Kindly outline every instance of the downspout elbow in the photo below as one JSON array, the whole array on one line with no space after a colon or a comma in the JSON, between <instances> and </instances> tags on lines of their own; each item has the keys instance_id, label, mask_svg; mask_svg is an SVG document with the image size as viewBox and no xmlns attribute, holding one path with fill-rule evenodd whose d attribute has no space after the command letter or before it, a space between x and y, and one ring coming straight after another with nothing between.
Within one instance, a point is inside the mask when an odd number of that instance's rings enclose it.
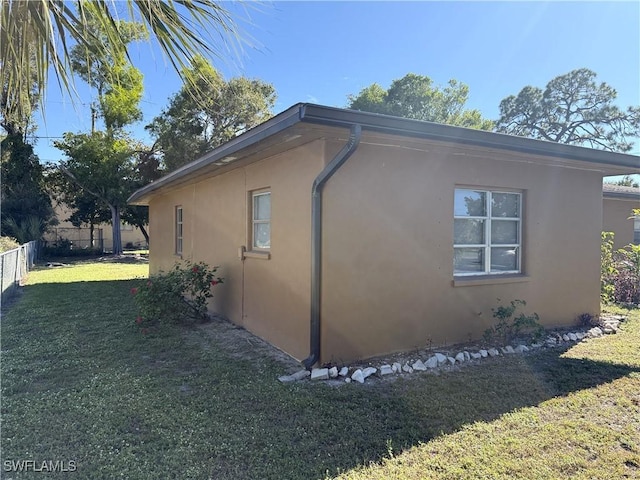
<instances>
[{"instance_id":1,"label":"downspout elbow","mask_svg":"<svg viewBox=\"0 0 640 480\"><path fill-rule=\"evenodd\" d=\"M311 228L311 289L310 312L310 354L302 363L306 369L309 369L319 361L320 355L321 311L321 283L322 277L321 273L322 249L322 211L323 189L326 183L358 148L361 136L361 125L353 124L350 130L349 140L336 156L331 160L314 180L312 189Z\"/></svg>"}]
</instances>

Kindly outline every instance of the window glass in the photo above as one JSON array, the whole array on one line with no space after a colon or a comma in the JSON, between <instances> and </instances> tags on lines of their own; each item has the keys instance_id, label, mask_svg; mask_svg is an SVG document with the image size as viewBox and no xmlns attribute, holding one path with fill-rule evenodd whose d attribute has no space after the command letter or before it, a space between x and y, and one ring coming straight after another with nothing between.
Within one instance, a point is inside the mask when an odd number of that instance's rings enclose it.
<instances>
[{"instance_id":1,"label":"window glass","mask_svg":"<svg viewBox=\"0 0 640 480\"><path fill-rule=\"evenodd\" d=\"M486 216L486 192L462 189L455 189L454 216Z\"/></svg>"},{"instance_id":2,"label":"window glass","mask_svg":"<svg viewBox=\"0 0 640 480\"><path fill-rule=\"evenodd\" d=\"M495 247L491 249L491 271L514 271L519 269L518 262L518 247Z\"/></svg>"},{"instance_id":3,"label":"window glass","mask_svg":"<svg viewBox=\"0 0 640 480\"><path fill-rule=\"evenodd\" d=\"M454 259L454 273L478 273L484 271L484 265L485 261L484 256L484 248L455 248Z\"/></svg>"},{"instance_id":4,"label":"window glass","mask_svg":"<svg viewBox=\"0 0 640 480\"><path fill-rule=\"evenodd\" d=\"M495 192L472 189L456 189L454 197L454 227L453 231L454 251L454 274L467 275L510 273L520 272L521 240L520 236L521 226L521 207L522 195L518 193Z\"/></svg>"},{"instance_id":5,"label":"window glass","mask_svg":"<svg viewBox=\"0 0 640 480\"><path fill-rule=\"evenodd\" d=\"M253 210L251 215L252 221L251 229L252 241L252 248L257 249L270 249L270 216L271 212L270 197L270 192L263 192L252 193L252 204Z\"/></svg>"},{"instance_id":6,"label":"window glass","mask_svg":"<svg viewBox=\"0 0 640 480\"><path fill-rule=\"evenodd\" d=\"M511 193L492 193L491 197L492 199L492 217L518 218L520 209L519 203L520 199L520 195Z\"/></svg>"},{"instance_id":7,"label":"window glass","mask_svg":"<svg viewBox=\"0 0 640 480\"><path fill-rule=\"evenodd\" d=\"M465 244L476 245L485 243L484 239L485 235L485 220L473 219L454 219L454 244Z\"/></svg>"},{"instance_id":8,"label":"window glass","mask_svg":"<svg viewBox=\"0 0 640 480\"><path fill-rule=\"evenodd\" d=\"M256 194L254 197L254 220L270 220L270 193L265 193L263 194Z\"/></svg>"},{"instance_id":9,"label":"window glass","mask_svg":"<svg viewBox=\"0 0 640 480\"><path fill-rule=\"evenodd\" d=\"M254 242L254 246L258 248L270 248L270 223L255 223L253 232Z\"/></svg>"},{"instance_id":10,"label":"window glass","mask_svg":"<svg viewBox=\"0 0 640 480\"><path fill-rule=\"evenodd\" d=\"M508 220L492 220L491 225L491 240L492 244L518 244L518 228L519 222Z\"/></svg>"}]
</instances>

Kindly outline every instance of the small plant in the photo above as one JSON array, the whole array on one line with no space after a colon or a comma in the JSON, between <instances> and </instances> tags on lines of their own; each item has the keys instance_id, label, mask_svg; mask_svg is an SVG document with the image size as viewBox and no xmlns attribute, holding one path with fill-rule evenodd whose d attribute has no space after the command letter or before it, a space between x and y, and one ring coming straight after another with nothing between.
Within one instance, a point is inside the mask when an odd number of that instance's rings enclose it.
<instances>
[{"instance_id":1,"label":"small plant","mask_svg":"<svg viewBox=\"0 0 640 480\"><path fill-rule=\"evenodd\" d=\"M496 308L492 308L493 316L498 320L495 325L484 332L484 337L485 341L490 342L498 341L505 345L515 337L522 334L529 334L536 340L542 337L544 333L544 328L539 322L539 316L536 312L530 315L526 315L521 311L518 316L513 317L516 311L519 307L527 305L525 301L517 299L512 301L507 305L500 305Z\"/></svg>"},{"instance_id":2,"label":"small plant","mask_svg":"<svg viewBox=\"0 0 640 480\"><path fill-rule=\"evenodd\" d=\"M616 267L613 254L614 234L613 232L602 232L601 237L601 300L606 303L614 301L615 288L614 283L614 279L619 273Z\"/></svg>"},{"instance_id":3,"label":"small plant","mask_svg":"<svg viewBox=\"0 0 640 480\"><path fill-rule=\"evenodd\" d=\"M213 297L212 288L217 285L223 283L223 279L217 275L217 267L210 267L203 262L193 263L187 261L183 264L177 264L169 272L151 276L146 282L137 287L132 288L131 292L139 309L139 314L135 321L142 329L144 333L149 332L148 327L162 323L189 323L195 321L204 321L208 318L207 311L208 300Z\"/></svg>"},{"instance_id":4,"label":"small plant","mask_svg":"<svg viewBox=\"0 0 640 480\"><path fill-rule=\"evenodd\" d=\"M589 313L583 313L577 316L577 322L580 327L586 328L589 328L593 326L597 321L598 317L593 315Z\"/></svg>"}]
</instances>

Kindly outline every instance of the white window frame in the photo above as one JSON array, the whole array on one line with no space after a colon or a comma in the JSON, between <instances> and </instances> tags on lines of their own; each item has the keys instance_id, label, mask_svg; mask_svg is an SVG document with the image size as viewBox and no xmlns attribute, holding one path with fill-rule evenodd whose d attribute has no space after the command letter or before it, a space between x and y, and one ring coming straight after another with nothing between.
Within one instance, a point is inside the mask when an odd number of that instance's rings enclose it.
<instances>
[{"instance_id":1,"label":"white window frame","mask_svg":"<svg viewBox=\"0 0 640 480\"><path fill-rule=\"evenodd\" d=\"M256 219L256 198L263 196L268 196L271 201L271 193L270 189L262 189L251 192L251 205L250 226L251 248L252 250L268 252L271 248L271 212L268 219ZM267 247L257 245L255 235L255 224L265 224L269 225L269 246Z\"/></svg>"},{"instance_id":2,"label":"white window frame","mask_svg":"<svg viewBox=\"0 0 640 480\"><path fill-rule=\"evenodd\" d=\"M175 220L175 255L182 255L183 251L183 206L179 205L175 207L175 214L174 212Z\"/></svg>"},{"instance_id":3,"label":"white window frame","mask_svg":"<svg viewBox=\"0 0 640 480\"><path fill-rule=\"evenodd\" d=\"M457 186L454 191L468 190L485 193L485 208L486 216L464 216L454 215L454 224L456 219L480 220L484 221L484 244L456 244L454 239L454 257L453 262L454 276L457 277L507 275L522 274L522 225L523 195L521 191L497 190L482 188ZM484 267L482 271L470 272L455 272L455 251L462 248L476 248L484 250ZM519 199L518 204L518 217L492 217L492 196L495 194L505 194L518 195ZM510 244L493 244L491 236L492 231L491 227L494 220L503 221L510 221L517 222L517 235L518 243ZM491 270L492 261L491 260L492 248L512 248L516 249L516 261L517 269L511 270ZM455 208L455 193L454 194L454 210Z\"/></svg>"}]
</instances>

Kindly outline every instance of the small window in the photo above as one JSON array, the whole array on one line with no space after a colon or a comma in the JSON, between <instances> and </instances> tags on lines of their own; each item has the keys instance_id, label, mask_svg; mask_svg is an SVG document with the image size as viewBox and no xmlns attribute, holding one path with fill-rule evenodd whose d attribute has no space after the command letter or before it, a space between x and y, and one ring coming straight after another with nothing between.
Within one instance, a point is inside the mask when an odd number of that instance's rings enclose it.
<instances>
[{"instance_id":1,"label":"small window","mask_svg":"<svg viewBox=\"0 0 640 480\"><path fill-rule=\"evenodd\" d=\"M182 255L183 251L183 210L181 206L175 206L175 251L176 255Z\"/></svg>"},{"instance_id":2,"label":"small window","mask_svg":"<svg viewBox=\"0 0 640 480\"><path fill-rule=\"evenodd\" d=\"M251 193L252 204L251 223L252 249L259 250L266 250L270 249L270 228L271 206L271 192L262 190Z\"/></svg>"},{"instance_id":3,"label":"small window","mask_svg":"<svg viewBox=\"0 0 640 480\"><path fill-rule=\"evenodd\" d=\"M634 216L634 238L633 243L637 245L640 245L640 216Z\"/></svg>"},{"instance_id":4,"label":"small window","mask_svg":"<svg viewBox=\"0 0 640 480\"><path fill-rule=\"evenodd\" d=\"M475 275L521 273L521 209L522 197L521 193L478 190L472 189L455 189L454 208L454 275Z\"/></svg>"}]
</instances>

